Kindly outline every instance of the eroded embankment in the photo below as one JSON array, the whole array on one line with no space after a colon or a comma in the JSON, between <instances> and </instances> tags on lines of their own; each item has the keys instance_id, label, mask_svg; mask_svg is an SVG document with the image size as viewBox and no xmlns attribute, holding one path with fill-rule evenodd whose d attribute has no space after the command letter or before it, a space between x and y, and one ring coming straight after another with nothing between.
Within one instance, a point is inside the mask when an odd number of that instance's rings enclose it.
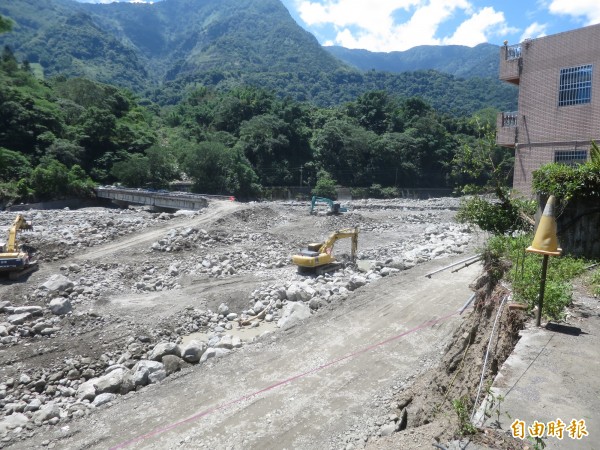
<instances>
[{"instance_id":1,"label":"eroded embankment","mask_svg":"<svg viewBox=\"0 0 600 450\"><path fill-rule=\"evenodd\" d=\"M395 434L402 445L406 445L401 434L415 435L422 431L431 442L447 442L465 435L476 441L493 444L495 448L516 448L505 432L491 430L478 430L471 426L471 418L474 407L480 405L499 369L515 347L527 316L521 309L509 307L511 298L509 289L501 283L501 277L507 268L486 256L484 263L484 274L474 283L475 299L472 308L446 348L441 363L433 370L428 371L418 378L416 382L399 394L392 406L396 415L401 418L399 427L406 428L406 432Z\"/></svg>"}]
</instances>

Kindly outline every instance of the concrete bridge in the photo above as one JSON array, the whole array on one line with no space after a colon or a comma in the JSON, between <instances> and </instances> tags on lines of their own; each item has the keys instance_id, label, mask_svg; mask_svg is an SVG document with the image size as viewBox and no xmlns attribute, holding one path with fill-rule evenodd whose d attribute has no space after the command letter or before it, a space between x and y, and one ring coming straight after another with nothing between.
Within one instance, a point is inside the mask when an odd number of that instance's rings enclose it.
<instances>
[{"instance_id":1,"label":"concrete bridge","mask_svg":"<svg viewBox=\"0 0 600 450\"><path fill-rule=\"evenodd\" d=\"M207 197L227 199L231 197L223 196L210 196L179 192L156 192L147 190L110 187L100 187L95 189L97 198L107 199L120 206L127 206L131 204L152 206L157 209L178 210L182 209L187 210L199 210L206 207L208 203Z\"/></svg>"}]
</instances>

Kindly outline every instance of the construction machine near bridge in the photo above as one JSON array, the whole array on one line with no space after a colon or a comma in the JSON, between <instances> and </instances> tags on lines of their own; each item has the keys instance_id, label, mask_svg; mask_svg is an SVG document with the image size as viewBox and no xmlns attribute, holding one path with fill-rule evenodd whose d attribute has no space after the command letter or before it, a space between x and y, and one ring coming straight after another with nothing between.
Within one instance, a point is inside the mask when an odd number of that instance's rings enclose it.
<instances>
[{"instance_id":1,"label":"construction machine near bridge","mask_svg":"<svg viewBox=\"0 0 600 450\"><path fill-rule=\"evenodd\" d=\"M333 254L333 248L335 243L340 239L351 238L351 253L350 258L352 263L355 263L358 244L358 228L343 229L332 233L324 243L309 243L307 248L300 251L300 253L292 256L292 261L298 268L298 273L320 275L324 273L334 271L342 267L343 263L335 258Z\"/></svg>"},{"instance_id":2,"label":"construction machine near bridge","mask_svg":"<svg viewBox=\"0 0 600 450\"><path fill-rule=\"evenodd\" d=\"M9 230L8 239L6 243L0 243L0 272L9 272L9 279L15 279L37 269L37 262L31 261L29 253L21 249L17 242L17 236L19 231L24 230L29 230L33 228L31 223L27 222L21 214L18 214Z\"/></svg>"}]
</instances>

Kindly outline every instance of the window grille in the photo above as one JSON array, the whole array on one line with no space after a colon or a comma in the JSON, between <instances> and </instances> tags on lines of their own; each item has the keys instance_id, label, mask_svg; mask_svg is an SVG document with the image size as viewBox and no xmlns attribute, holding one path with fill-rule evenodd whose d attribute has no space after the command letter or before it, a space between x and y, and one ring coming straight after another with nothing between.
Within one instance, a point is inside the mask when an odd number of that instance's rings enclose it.
<instances>
[{"instance_id":1,"label":"window grille","mask_svg":"<svg viewBox=\"0 0 600 450\"><path fill-rule=\"evenodd\" d=\"M582 163L586 162L587 158L587 150L564 150L560 151L555 151L554 156L554 162L569 165L573 165Z\"/></svg>"},{"instance_id":2,"label":"window grille","mask_svg":"<svg viewBox=\"0 0 600 450\"><path fill-rule=\"evenodd\" d=\"M592 64L560 69L559 99L558 106L566 106L587 103L591 103L592 71Z\"/></svg>"}]
</instances>

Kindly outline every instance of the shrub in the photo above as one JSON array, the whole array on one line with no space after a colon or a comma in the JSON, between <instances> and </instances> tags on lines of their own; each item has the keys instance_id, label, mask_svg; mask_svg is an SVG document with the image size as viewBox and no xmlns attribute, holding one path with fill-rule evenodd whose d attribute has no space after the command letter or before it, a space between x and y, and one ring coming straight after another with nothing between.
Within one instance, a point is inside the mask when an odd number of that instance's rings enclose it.
<instances>
[{"instance_id":1,"label":"shrub","mask_svg":"<svg viewBox=\"0 0 600 450\"><path fill-rule=\"evenodd\" d=\"M544 195L553 195L565 201L568 201L576 197L585 197L600 198L600 150L595 142L592 142L592 146L590 150L591 160L585 163L575 166L569 166L564 164L550 163L533 172L533 178L532 185L535 192Z\"/></svg>"},{"instance_id":2,"label":"shrub","mask_svg":"<svg viewBox=\"0 0 600 450\"><path fill-rule=\"evenodd\" d=\"M493 233L495 235L501 235L518 231L527 231L531 229L531 224L524 219L521 212L532 215L535 211L535 203L518 199L511 199L504 203L497 201L489 201L479 197L471 197L462 200L456 216L457 221L463 223L469 223L479 226L482 230Z\"/></svg>"},{"instance_id":3,"label":"shrub","mask_svg":"<svg viewBox=\"0 0 600 450\"><path fill-rule=\"evenodd\" d=\"M516 237L506 236L495 236L488 241L486 250L496 258L509 260L511 267L506 277L512 284L514 299L528 305L530 311L536 306L539 293L541 277L542 256L524 251L533 242L533 234L527 233ZM587 263L585 260L566 256L550 257L546 280L543 308L543 315L552 320L561 320L564 316L564 308L572 302L572 287L570 281L584 271Z\"/></svg>"}]
</instances>

